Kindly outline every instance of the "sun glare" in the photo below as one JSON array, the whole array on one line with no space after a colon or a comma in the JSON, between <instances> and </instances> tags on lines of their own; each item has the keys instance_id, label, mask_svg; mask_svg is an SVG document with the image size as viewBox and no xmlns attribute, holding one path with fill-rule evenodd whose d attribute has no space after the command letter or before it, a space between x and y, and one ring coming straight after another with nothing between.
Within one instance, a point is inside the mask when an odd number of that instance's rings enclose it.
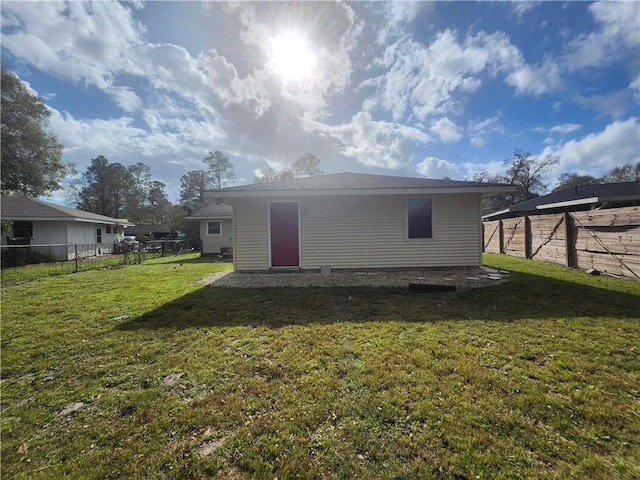
<instances>
[{"instance_id":1,"label":"sun glare","mask_svg":"<svg viewBox=\"0 0 640 480\"><path fill-rule=\"evenodd\" d=\"M273 69L283 80L285 84L288 83L301 82L310 79L314 72L316 61L315 55L304 37L296 32L289 31L281 33L271 41L270 50L270 63Z\"/></svg>"}]
</instances>

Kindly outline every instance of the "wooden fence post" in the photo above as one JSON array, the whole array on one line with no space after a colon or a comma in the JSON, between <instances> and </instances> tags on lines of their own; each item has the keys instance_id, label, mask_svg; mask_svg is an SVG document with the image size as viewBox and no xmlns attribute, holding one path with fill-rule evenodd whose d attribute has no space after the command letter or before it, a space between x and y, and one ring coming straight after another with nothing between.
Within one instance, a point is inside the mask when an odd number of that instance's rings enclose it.
<instances>
[{"instance_id":1,"label":"wooden fence post","mask_svg":"<svg viewBox=\"0 0 640 480\"><path fill-rule=\"evenodd\" d=\"M573 218L570 212L564 212L563 217L565 229L565 263L567 267L576 267L576 260L575 239L573 234L574 224Z\"/></svg>"},{"instance_id":2,"label":"wooden fence post","mask_svg":"<svg viewBox=\"0 0 640 480\"><path fill-rule=\"evenodd\" d=\"M504 233L503 222L501 218L499 221L499 233L498 231L499 237L499 253L504 254L506 253L504 249Z\"/></svg>"},{"instance_id":3,"label":"wooden fence post","mask_svg":"<svg viewBox=\"0 0 640 480\"><path fill-rule=\"evenodd\" d=\"M531 221L529 216L525 216L524 221L524 254L526 259L532 258L532 240L531 225Z\"/></svg>"}]
</instances>

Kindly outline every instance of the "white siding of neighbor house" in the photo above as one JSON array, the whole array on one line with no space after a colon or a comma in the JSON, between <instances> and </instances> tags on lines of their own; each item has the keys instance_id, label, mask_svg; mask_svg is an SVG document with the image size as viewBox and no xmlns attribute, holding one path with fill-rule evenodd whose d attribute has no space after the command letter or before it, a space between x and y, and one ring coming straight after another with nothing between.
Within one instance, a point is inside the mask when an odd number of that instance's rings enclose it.
<instances>
[{"instance_id":1,"label":"white siding of neighbor house","mask_svg":"<svg viewBox=\"0 0 640 480\"><path fill-rule=\"evenodd\" d=\"M360 196L306 197L300 199L301 269L320 269L323 265L338 269L397 268L452 266L479 266L481 262L480 200L478 194L436 195L425 196L432 199L433 239L407 239L406 228L406 198L423 198L400 196ZM269 268L268 199L243 199L234 205L236 227L236 246L234 253L237 271L264 270Z\"/></svg>"},{"instance_id":2,"label":"white siding of neighbor house","mask_svg":"<svg viewBox=\"0 0 640 480\"><path fill-rule=\"evenodd\" d=\"M213 219L201 220L200 223L200 235L202 243L202 254L219 254L222 248L232 248L233 244L233 222L231 218L219 219L211 218ZM221 235L208 235L208 221L221 221Z\"/></svg>"},{"instance_id":3,"label":"white siding of neighbor house","mask_svg":"<svg viewBox=\"0 0 640 480\"><path fill-rule=\"evenodd\" d=\"M63 244L67 243L67 239L66 222L58 221L60 222L43 222L33 221L33 236L31 240L31 245L36 245Z\"/></svg>"}]
</instances>

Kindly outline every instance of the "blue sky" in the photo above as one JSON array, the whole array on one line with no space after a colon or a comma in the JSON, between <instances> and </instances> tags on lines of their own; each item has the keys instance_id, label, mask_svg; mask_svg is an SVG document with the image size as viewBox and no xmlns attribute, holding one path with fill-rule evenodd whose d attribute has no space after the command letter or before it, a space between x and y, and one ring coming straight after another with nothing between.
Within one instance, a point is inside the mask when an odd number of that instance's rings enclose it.
<instances>
[{"instance_id":1,"label":"blue sky","mask_svg":"<svg viewBox=\"0 0 640 480\"><path fill-rule=\"evenodd\" d=\"M237 184L249 183L266 168L284 169L307 151L320 157L325 174L344 171L438 178L470 179L476 172L502 173L507 159L516 147L540 156L556 155L561 161L547 179L551 187L561 172L600 175L616 165L640 161L640 2L398 2L394 3L158 2L112 3L2 1L2 61L47 103L52 112L49 128L65 146L64 159L75 163L81 173L98 154L126 165L141 161L150 166L154 177L166 183L171 201L177 202L181 175L202 167L201 159L210 151L223 150L236 166ZM64 203L65 195L60 191L52 200Z\"/></svg>"}]
</instances>

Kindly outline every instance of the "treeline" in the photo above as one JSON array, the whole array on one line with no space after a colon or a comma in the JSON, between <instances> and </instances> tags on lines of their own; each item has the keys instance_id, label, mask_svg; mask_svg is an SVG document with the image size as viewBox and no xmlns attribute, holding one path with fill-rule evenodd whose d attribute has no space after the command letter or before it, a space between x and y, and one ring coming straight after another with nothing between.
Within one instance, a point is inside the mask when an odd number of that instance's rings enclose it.
<instances>
[{"instance_id":1,"label":"treeline","mask_svg":"<svg viewBox=\"0 0 640 480\"><path fill-rule=\"evenodd\" d=\"M504 173L491 175L486 172L475 174L472 180L481 182L494 183L508 183L516 186L516 192L483 199L482 210L483 215L504 209L521 202L549 193L549 185L546 180L551 169L559 163L559 158L549 155L545 157L538 157L518 149L508 158L508 167ZM596 177L569 172L561 174L559 178L560 182L550 191L557 191L577 185L604 183L614 183L640 180L640 161L635 164L628 164L614 167L601 177Z\"/></svg>"},{"instance_id":2,"label":"treeline","mask_svg":"<svg viewBox=\"0 0 640 480\"><path fill-rule=\"evenodd\" d=\"M204 204L204 191L224 187L235 180L235 173L234 166L223 152L218 151L211 153L202 160L207 168L203 169L190 171L181 177L180 202L191 208L196 208ZM315 176L323 173L320 167L320 159L311 153L307 153L296 159L290 167L280 171L270 167L263 173L254 175L254 183L261 183L279 181L296 178Z\"/></svg>"},{"instance_id":3,"label":"treeline","mask_svg":"<svg viewBox=\"0 0 640 480\"><path fill-rule=\"evenodd\" d=\"M115 218L126 218L133 222L138 223L164 224L166 217L171 206L166 191L166 184L152 178L150 167L140 161L130 166L125 166L120 163L111 163L103 155L91 160L91 164L83 174L80 183L72 186L71 190L76 202L77 208L87 211Z\"/></svg>"}]
</instances>

